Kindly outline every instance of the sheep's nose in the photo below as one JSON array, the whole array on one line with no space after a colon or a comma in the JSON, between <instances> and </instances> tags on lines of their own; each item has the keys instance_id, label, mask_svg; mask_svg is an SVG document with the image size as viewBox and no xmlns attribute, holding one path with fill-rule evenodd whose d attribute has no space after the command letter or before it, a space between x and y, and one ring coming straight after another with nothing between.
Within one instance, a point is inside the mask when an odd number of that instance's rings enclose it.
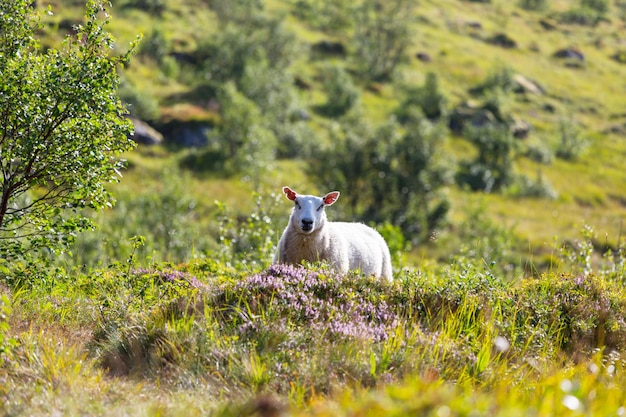
<instances>
[{"instance_id":1,"label":"sheep's nose","mask_svg":"<svg viewBox=\"0 0 626 417\"><path fill-rule=\"evenodd\" d=\"M302 219L302 229L305 231L310 231L312 228L314 221L312 220L306 219Z\"/></svg>"}]
</instances>

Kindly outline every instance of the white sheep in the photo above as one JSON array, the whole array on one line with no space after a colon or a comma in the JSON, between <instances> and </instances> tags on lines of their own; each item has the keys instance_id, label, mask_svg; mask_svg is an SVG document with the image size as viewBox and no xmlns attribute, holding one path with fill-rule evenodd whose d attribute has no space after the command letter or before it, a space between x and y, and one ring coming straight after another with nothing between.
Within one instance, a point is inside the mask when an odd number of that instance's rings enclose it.
<instances>
[{"instance_id":1,"label":"white sheep","mask_svg":"<svg viewBox=\"0 0 626 417\"><path fill-rule=\"evenodd\" d=\"M366 275L372 275L392 280L392 271L390 251L385 241L377 231L361 223L341 222L333 222L327 221L325 207L335 204L340 194L337 190L320 197L309 195L300 195L288 187L283 187L283 191L289 200L294 201L294 207L290 217L289 222L282 235L273 261L288 264L300 264L304 261L311 262L325 261L342 274L352 270L357 270Z\"/></svg>"}]
</instances>

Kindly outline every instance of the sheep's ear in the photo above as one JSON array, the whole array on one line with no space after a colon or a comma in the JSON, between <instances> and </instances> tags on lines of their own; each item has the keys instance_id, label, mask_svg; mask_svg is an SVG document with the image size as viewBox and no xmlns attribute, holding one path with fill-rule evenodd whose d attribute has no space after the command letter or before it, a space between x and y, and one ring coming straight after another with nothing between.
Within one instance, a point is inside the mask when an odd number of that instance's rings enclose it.
<instances>
[{"instance_id":1,"label":"sheep's ear","mask_svg":"<svg viewBox=\"0 0 626 417\"><path fill-rule=\"evenodd\" d=\"M335 203L339 197L340 193L338 191L334 191L327 194L323 197L324 204L327 205L331 205Z\"/></svg>"},{"instance_id":2,"label":"sheep's ear","mask_svg":"<svg viewBox=\"0 0 626 417\"><path fill-rule=\"evenodd\" d=\"M286 185L284 188L283 186L283 191L286 195L289 200L294 201L295 201L296 197L297 197L297 193L288 187Z\"/></svg>"}]
</instances>

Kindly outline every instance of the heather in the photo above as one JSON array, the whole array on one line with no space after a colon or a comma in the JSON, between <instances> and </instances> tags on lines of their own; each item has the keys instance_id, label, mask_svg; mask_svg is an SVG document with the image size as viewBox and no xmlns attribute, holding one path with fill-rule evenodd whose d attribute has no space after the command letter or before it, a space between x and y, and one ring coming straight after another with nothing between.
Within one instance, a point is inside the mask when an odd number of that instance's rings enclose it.
<instances>
[{"instance_id":1,"label":"heather","mask_svg":"<svg viewBox=\"0 0 626 417\"><path fill-rule=\"evenodd\" d=\"M3 289L10 311L3 322L2 404L8 415L42 414L44 401L63 414L105 414L112 402L112 414L171 415L266 415L267 409L291 415L438 415L446 410L455 416L475 411L481 415L571 415L582 411L597 415L619 415L625 409L623 359L626 337L626 297L623 286L624 271L620 256L591 254L598 259L587 271L574 274L558 271L514 280L494 273L495 266L481 266L462 256L448 264L398 271L392 283L353 273L341 276L322 264L302 266L269 265L250 272L229 264L221 256L180 264L154 263L145 268L123 263L85 273L57 269L52 282L21 282L17 287ZM93 401L87 403L74 396L89 393ZM140 397L136 402L123 392L127 390ZM571 263L570 271L582 267Z\"/></svg>"},{"instance_id":2,"label":"heather","mask_svg":"<svg viewBox=\"0 0 626 417\"><path fill-rule=\"evenodd\" d=\"M625 416L626 270L622 225L626 210L624 52L625 1L599 0L525 1L299 0L89 0L87 10L81 0L0 0L0 321L0 416L100 415L127 416ZM275 265L271 262L291 208L279 191L286 185L320 195L338 189L342 196L330 220L361 221L381 232L392 251L393 281L382 281L355 271L339 275L326 264Z\"/></svg>"}]
</instances>

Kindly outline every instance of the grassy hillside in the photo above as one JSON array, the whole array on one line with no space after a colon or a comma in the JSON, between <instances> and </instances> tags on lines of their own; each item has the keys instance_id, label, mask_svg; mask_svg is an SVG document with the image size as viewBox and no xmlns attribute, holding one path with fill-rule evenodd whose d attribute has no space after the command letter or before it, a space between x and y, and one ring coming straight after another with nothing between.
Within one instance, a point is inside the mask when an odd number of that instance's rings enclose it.
<instances>
[{"instance_id":1,"label":"grassy hillside","mask_svg":"<svg viewBox=\"0 0 626 417\"><path fill-rule=\"evenodd\" d=\"M617 247L625 214L626 174L622 168L626 147L622 139L626 122L624 84L626 65L614 57L625 49L621 35L624 24L622 3L610 3L610 11L595 25L568 24L561 15L579 6L575 1L546 2L547 7L538 11L525 10L516 3L495 1L487 3L450 0L446 1L422 1L414 10L413 33L406 60L399 66L394 79L378 83L358 82L365 118L374 125L384 122L403 100L407 86L420 86L428 72L436 73L450 110L462 102L477 99L469 91L503 69L522 75L542 87L544 94L512 94L505 101L506 111L531 125L529 136L520 141L523 148L537 149L551 157L547 163L537 162L522 152L514 161L516 171L535 181L539 178L556 192L556 199L518 198L506 193L469 192L455 185L449 188L452 228L439 231L442 236L461 224L470 206L480 205L489 220L510 229L525 242L523 252L549 253L555 242L575 240L584 225L589 225L596 231L598 243ZM327 62L352 67L353 29L325 30L296 15L299 5L291 1L267 1L265 9L270 16L281 16L288 31L295 35L299 49L290 71L309 84L299 94L299 103L311 116L312 141L324 140L333 121L316 112L315 108L326 102L322 71ZM134 2L123 2L113 8L113 22L110 29L119 39L121 49L140 32L145 42L158 30L168 51L190 52L221 30L212 10L202 1L176 2L158 1L164 12L156 14L128 6ZM201 103L184 101L198 86L197 75L185 75L183 67L173 76L141 52L123 75L144 100L158 104L158 114L182 119L211 117ZM249 186L238 182L238 177L219 179L203 177L188 189L201 205L210 207L214 200L225 201L244 215L250 212L253 201L245 198ZM133 165L121 186L125 189L139 188L163 166L180 162L181 154L175 151L155 151L141 150L128 156ZM264 193L277 192L284 182L312 192L322 192L306 174L306 163L294 164L279 162L259 189ZM553 157L561 140L561 121L573 126L586 147L578 158L567 160ZM450 134L447 150L458 162L474 154L473 147L464 138ZM337 42L347 48L348 54L325 58L309 52L312 45L321 41ZM585 55L582 62L553 57L557 50L571 47ZM81 9L58 2L53 20L62 20L66 14L77 17ZM505 48L490 41L497 35L503 35L514 42L515 47ZM415 57L419 53L427 54L431 60L425 63ZM427 253L440 253L435 241L434 248L427 247ZM343 190L347 199L350 195L350 190Z\"/></svg>"},{"instance_id":2,"label":"grassy hillside","mask_svg":"<svg viewBox=\"0 0 626 417\"><path fill-rule=\"evenodd\" d=\"M257 171L245 170L254 162L235 153L231 162L213 136L205 147L185 148L170 135L162 145L141 145L127 155L128 169L111 189L118 201L114 208L93 215L97 230L79 235L69 254L14 263L0 262L0 415L239 416L621 416L625 414L626 265L621 234L626 212L626 142L626 65L623 60L625 7L622 1L485 2L452 0L418 2L410 15L411 36L405 56L391 78L367 79L355 56L357 27L349 25L351 11L331 2L266 0L262 13L283 23L252 33L266 42L293 37L295 47L287 57L274 50L276 62L289 62L285 73L261 59L248 66L238 86L267 98L266 109L242 94L225 94L214 81L221 71L204 54L221 57L226 66L229 50L210 49L225 34L241 40L218 20L218 7L242 2L151 0L114 1L109 29L118 38L117 53L142 32L145 44L122 74L121 96L152 125L164 131L182 126L209 125L226 137L229 120L248 121L256 130L236 130L270 140L274 132L262 122L279 120L285 102L307 117L285 121L294 144ZM487 103L510 120L527 122L531 127L526 138L516 138L512 162L517 181L492 192L474 191L457 180L439 190L451 202L448 217L420 244L408 247L406 237L388 222L379 225L393 251L394 281L389 283L351 273L341 277L324 265L289 266L271 265L271 258L290 209L279 188L287 184L307 194L326 192L310 168L341 148L336 133L354 122L356 132L368 134L400 112L410 90L423 85L435 73L445 105L444 116L416 125L399 125L398 136L417 125L441 132L442 159L454 175L480 152L465 132L448 130L449 118L464 102L470 110ZM51 0L41 31L44 46L52 47L82 18L81 2ZM329 74L339 74L352 107L339 117L328 89ZM355 193L342 188L342 200L329 209L329 217L345 217ZM518 73L539 90L519 92L512 80ZM256 78L287 94L263 96ZM585 55L559 59L553 55L564 47ZM539 10L525 10L520 4L546 4ZM258 15L238 17L255 26Z\"/></svg>"}]
</instances>

